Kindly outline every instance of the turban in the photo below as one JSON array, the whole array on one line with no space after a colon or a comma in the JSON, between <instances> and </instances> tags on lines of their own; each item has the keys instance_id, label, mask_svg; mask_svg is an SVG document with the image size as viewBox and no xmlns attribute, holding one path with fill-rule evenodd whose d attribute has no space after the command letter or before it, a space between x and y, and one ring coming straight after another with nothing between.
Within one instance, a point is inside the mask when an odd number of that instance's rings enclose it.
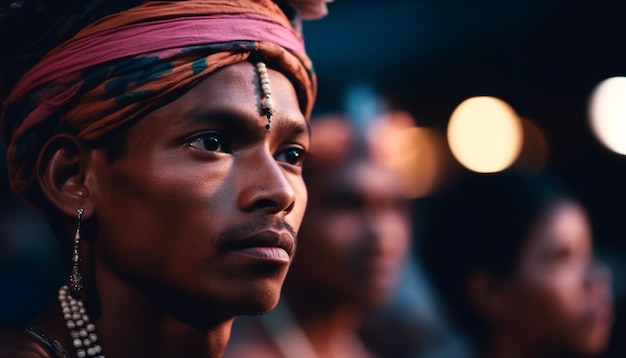
<instances>
[{"instance_id":1,"label":"turban","mask_svg":"<svg viewBox=\"0 0 626 358\"><path fill-rule=\"evenodd\" d=\"M0 121L2 136L7 145L7 162L10 182L13 190L26 196L33 190L35 161L41 146L51 134L61 131L71 131L86 142L97 142L179 96L194 84L218 69L238 62L255 59L262 61L285 74L294 85L301 110L307 119L310 115L316 93L316 81L311 62L306 55L301 34L295 30L283 11L271 0L242 1L222 0L215 1L189 0L185 1L153 1L104 17L91 23L71 38L53 49L19 79L4 101Z\"/></svg>"}]
</instances>

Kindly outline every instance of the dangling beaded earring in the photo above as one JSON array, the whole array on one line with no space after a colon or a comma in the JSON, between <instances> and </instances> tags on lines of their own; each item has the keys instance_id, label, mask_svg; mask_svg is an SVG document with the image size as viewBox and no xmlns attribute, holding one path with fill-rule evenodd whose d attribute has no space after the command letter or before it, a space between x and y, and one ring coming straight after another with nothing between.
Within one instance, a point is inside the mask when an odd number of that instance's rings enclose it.
<instances>
[{"instance_id":1,"label":"dangling beaded earring","mask_svg":"<svg viewBox=\"0 0 626 358\"><path fill-rule=\"evenodd\" d=\"M271 123L272 116L275 111L273 106L273 102L271 93L269 77L267 71L266 65L262 62L258 62L256 66L257 66L257 70L260 81L262 94L261 106L267 119L267 123L264 127L269 131Z\"/></svg>"},{"instance_id":2,"label":"dangling beaded earring","mask_svg":"<svg viewBox=\"0 0 626 358\"><path fill-rule=\"evenodd\" d=\"M91 321L87 313L83 303L80 299L84 285L82 275L80 274L79 267L80 258L79 253L79 248L81 232L80 228L82 215L84 212L83 208L77 208L77 226L74 238L74 243L72 259L72 269L69 280L69 285L65 285L60 288L58 294L58 299L60 303L68 331L72 340L72 344L75 350L76 357L81 358L91 357L98 358L104 358L95 326Z\"/></svg>"},{"instance_id":3,"label":"dangling beaded earring","mask_svg":"<svg viewBox=\"0 0 626 358\"><path fill-rule=\"evenodd\" d=\"M72 257L72 268L71 273L69 279L69 288L70 294L73 298L77 299L81 296L83 288L83 279L79 269L79 264L80 260L79 249L80 237L81 233L80 228L81 222L81 218L84 211L83 208L77 208L77 226L74 238L73 252Z\"/></svg>"}]
</instances>

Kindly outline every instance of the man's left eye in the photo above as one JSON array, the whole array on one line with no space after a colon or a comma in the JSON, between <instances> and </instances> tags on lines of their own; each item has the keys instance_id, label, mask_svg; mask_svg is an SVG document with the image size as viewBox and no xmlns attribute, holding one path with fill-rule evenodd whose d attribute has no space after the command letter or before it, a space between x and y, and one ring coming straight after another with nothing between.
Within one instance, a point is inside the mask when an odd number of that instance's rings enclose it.
<instances>
[{"instance_id":1,"label":"man's left eye","mask_svg":"<svg viewBox=\"0 0 626 358\"><path fill-rule=\"evenodd\" d=\"M306 153L304 149L295 147L291 147L284 150L279 153L276 158L278 161L282 161L287 163L291 165L301 166L303 162Z\"/></svg>"}]
</instances>

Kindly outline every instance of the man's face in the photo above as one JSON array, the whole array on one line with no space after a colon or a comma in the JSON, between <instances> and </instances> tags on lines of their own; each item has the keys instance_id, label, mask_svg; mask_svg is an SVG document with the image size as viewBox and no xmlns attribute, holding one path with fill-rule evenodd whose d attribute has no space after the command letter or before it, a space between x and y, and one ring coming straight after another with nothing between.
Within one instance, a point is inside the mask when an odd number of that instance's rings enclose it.
<instances>
[{"instance_id":1,"label":"man's face","mask_svg":"<svg viewBox=\"0 0 626 358\"><path fill-rule=\"evenodd\" d=\"M392 174L368 161L345 163L339 168L318 174L316 179L309 182L311 198L300 236L301 248L290 274L290 281L306 285L311 289L334 299L367 308L383 304L392 295L409 247L409 230L408 207L400 192L397 180Z\"/></svg>"},{"instance_id":2,"label":"man's face","mask_svg":"<svg viewBox=\"0 0 626 358\"><path fill-rule=\"evenodd\" d=\"M98 233L94 246L98 267L105 267L106 274L141 288L166 302L172 302L170 309L192 312L205 312L208 317L264 312L273 308L278 301L282 284L295 249L295 233L299 228L307 201L307 194L301 175L301 160L309 144L309 132L292 85L285 76L268 68L275 110L270 131L265 130L266 118L260 113L260 93L255 66L246 62L223 68L198 84L182 96L148 115L130 128L125 138L125 147L120 157L110 164L103 151L97 152L92 181L96 190L91 194L95 199Z\"/></svg>"},{"instance_id":3,"label":"man's face","mask_svg":"<svg viewBox=\"0 0 626 358\"><path fill-rule=\"evenodd\" d=\"M533 231L521 255L519 270L511 297L513 302L511 325L517 328L519 337L524 337L536 344L550 346L561 353L596 354L603 350L608 341L612 320L612 311L610 282L606 269L593 264L591 230L586 214L578 204L564 202L553 207Z\"/></svg>"}]
</instances>

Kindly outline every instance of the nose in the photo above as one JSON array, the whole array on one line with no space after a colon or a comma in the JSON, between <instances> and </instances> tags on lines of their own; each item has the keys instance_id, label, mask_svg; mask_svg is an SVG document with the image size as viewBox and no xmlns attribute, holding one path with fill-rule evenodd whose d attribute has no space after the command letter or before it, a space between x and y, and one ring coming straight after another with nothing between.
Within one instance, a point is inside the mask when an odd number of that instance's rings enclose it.
<instances>
[{"instance_id":1,"label":"nose","mask_svg":"<svg viewBox=\"0 0 626 358\"><path fill-rule=\"evenodd\" d=\"M263 211L269 214L287 213L291 212L294 206L296 196L293 187L287 178L285 172L277 162L268 150L262 150L261 154L251 156L247 158L246 169L242 175L241 181L242 185L240 192L238 205L242 210L250 212L259 211Z\"/></svg>"},{"instance_id":2,"label":"nose","mask_svg":"<svg viewBox=\"0 0 626 358\"><path fill-rule=\"evenodd\" d=\"M373 207L368 208L363 208L363 212L361 216L361 223L363 238L366 239L369 246L379 251L386 251L391 241L396 239L393 235L398 233L394 226L395 222L391 222L389 213L383 208Z\"/></svg>"}]
</instances>

